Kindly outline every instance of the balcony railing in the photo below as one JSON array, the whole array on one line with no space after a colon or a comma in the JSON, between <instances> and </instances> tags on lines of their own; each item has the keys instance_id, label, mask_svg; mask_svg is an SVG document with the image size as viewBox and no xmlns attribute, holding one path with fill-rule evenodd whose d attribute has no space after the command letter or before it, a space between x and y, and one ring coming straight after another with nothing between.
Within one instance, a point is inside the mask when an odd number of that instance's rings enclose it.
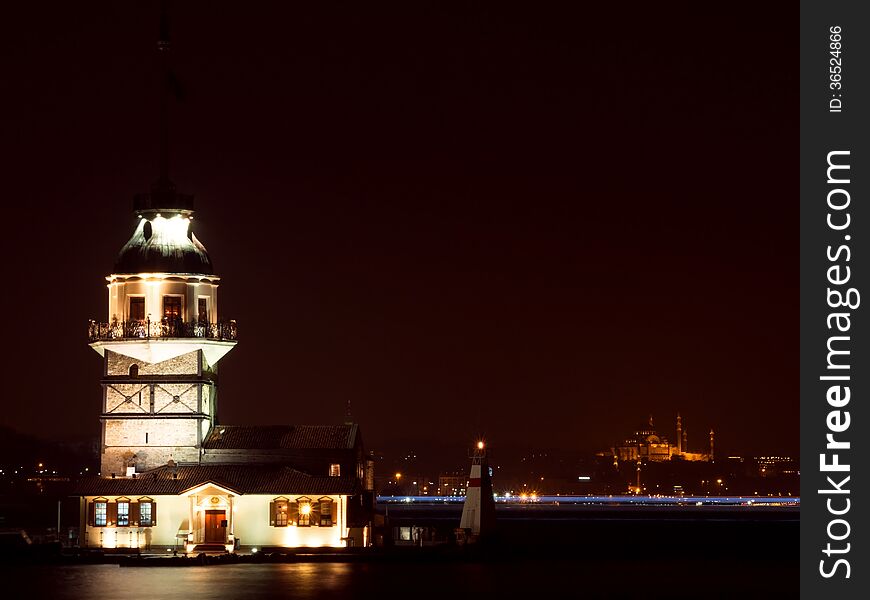
<instances>
[{"instance_id":1,"label":"balcony railing","mask_svg":"<svg viewBox=\"0 0 870 600\"><path fill-rule=\"evenodd\" d=\"M131 321L114 321L110 323L99 323L93 320L89 321L88 337L90 342L109 340L183 338L196 338L226 341L237 341L237 325L235 320L214 323L200 322L185 322L179 319L171 319L165 318L156 322L151 319Z\"/></svg>"}]
</instances>

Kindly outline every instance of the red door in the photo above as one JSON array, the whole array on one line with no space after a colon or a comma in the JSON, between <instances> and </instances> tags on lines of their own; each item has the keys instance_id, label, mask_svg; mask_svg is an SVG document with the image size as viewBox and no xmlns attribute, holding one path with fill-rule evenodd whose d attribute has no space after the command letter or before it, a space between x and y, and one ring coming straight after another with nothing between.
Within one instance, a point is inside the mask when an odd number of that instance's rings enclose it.
<instances>
[{"instance_id":1,"label":"red door","mask_svg":"<svg viewBox=\"0 0 870 600\"><path fill-rule=\"evenodd\" d=\"M226 543L226 512L222 510L207 510L205 513L205 543Z\"/></svg>"}]
</instances>

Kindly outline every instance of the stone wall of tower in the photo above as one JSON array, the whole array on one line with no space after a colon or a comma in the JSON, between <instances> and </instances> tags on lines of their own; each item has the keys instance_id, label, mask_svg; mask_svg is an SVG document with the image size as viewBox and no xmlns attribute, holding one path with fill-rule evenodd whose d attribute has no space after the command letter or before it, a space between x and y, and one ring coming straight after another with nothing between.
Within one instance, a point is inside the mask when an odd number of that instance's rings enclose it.
<instances>
[{"instance_id":1,"label":"stone wall of tower","mask_svg":"<svg viewBox=\"0 0 870 600\"><path fill-rule=\"evenodd\" d=\"M150 469L165 465L171 460L181 463L196 463L198 459L198 450L193 448L185 447L175 448L154 448L143 451L138 448L108 448L101 457L101 469L100 474L105 477L124 476L128 465L135 466L137 473L141 473ZM130 463L131 452L134 457Z\"/></svg>"},{"instance_id":2,"label":"stone wall of tower","mask_svg":"<svg viewBox=\"0 0 870 600\"><path fill-rule=\"evenodd\" d=\"M131 365L137 365L139 376L148 375L199 375L201 368L201 352L197 351L190 352L158 363L147 363L116 352L106 351L105 375L112 376L122 376L129 375Z\"/></svg>"},{"instance_id":3,"label":"stone wall of tower","mask_svg":"<svg viewBox=\"0 0 870 600\"><path fill-rule=\"evenodd\" d=\"M208 384L184 383L113 383L105 385L104 413L116 415L141 415L190 414L203 412L201 398L203 394L203 389ZM208 393L206 392L204 401L208 403Z\"/></svg>"},{"instance_id":4,"label":"stone wall of tower","mask_svg":"<svg viewBox=\"0 0 870 600\"><path fill-rule=\"evenodd\" d=\"M103 452L101 458L101 474L105 476L113 474L124 475L128 465L135 466L138 472L164 465L171 459L179 463L195 463L199 461L200 429L201 419L111 419L104 422Z\"/></svg>"},{"instance_id":5,"label":"stone wall of tower","mask_svg":"<svg viewBox=\"0 0 870 600\"><path fill-rule=\"evenodd\" d=\"M193 463L199 461L201 442L212 426L215 413L214 369L208 367L200 349L157 363L149 363L106 349L104 360L101 473L105 476L125 474L127 466L134 466L140 472L163 465L171 458L179 463Z\"/></svg>"}]
</instances>

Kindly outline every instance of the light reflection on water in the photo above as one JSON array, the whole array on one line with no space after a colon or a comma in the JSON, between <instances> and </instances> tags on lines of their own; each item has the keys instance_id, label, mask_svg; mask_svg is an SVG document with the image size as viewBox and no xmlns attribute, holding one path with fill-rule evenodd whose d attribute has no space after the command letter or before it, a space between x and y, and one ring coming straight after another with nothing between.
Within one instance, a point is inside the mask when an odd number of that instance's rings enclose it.
<instances>
[{"instance_id":1,"label":"light reflection on water","mask_svg":"<svg viewBox=\"0 0 870 600\"><path fill-rule=\"evenodd\" d=\"M35 569L43 574L33 573L40 584L34 587L46 593L35 595L56 598L85 598L96 600L122 598L127 599L146 598L156 600L165 598L180 599L213 599L289 597L300 599L349 596L351 582L355 580L353 571L364 571L366 566L342 563L254 564L176 567L121 568L115 565L85 565Z\"/></svg>"},{"instance_id":2,"label":"light reflection on water","mask_svg":"<svg viewBox=\"0 0 870 600\"><path fill-rule=\"evenodd\" d=\"M359 598L380 600L473 599L537 597L579 598L630 597L628 590L656 590L670 598L674 589L684 589L690 598L703 589L705 597L732 598L750 591L768 598L797 597L798 560L779 560L772 557L759 560L670 558L662 559L642 553L633 560L627 555L586 559L553 558L487 563L440 563L436 562L235 564L182 567L139 567L121 568L115 565L93 565L26 567L0 573L4 598L34 598L104 600L112 599L135 600L186 600L291 598L295 600ZM710 596L709 581L717 581L718 595ZM663 596L647 593L645 597L658 598ZM11 582L16 593L9 595Z\"/></svg>"}]
</instances>

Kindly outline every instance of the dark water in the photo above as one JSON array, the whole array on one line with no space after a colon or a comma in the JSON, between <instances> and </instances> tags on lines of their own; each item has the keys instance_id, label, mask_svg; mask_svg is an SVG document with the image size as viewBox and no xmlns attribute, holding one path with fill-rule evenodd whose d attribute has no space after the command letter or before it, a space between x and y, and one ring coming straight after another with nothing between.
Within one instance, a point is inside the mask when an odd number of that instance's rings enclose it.
<instances>
[{"instance_id":1,"label":"dark water","mask_svg":"<svg viewBox=\"0 0 870 600\"><path fill-rule=\"evenodd\" d=\"M158 599L299 598L407 598L494 598L510 600L517 598L798 598L796 565L773 558L749 562L727 559L664 559L646 555L655 553L654 548L638 548L638 559L529 560L463 564L401 563L247 564L194 567L126 568L110 565L89 565L24 568L4 575L7 591L11 582L17 590L11 597L74 599Z\"/></svg>"},{"instance_id":2,"label":"dark water","mask_svg":"<svg viewBox=\"0 0 870 600\"><path fill-rule=\"evenodd\" d=\"M238 599L290 598L303 600L325 598L434 599L558 600L580 598L667 598L671 600L686 598L798 598L799 512L792 510L625 510L573 511L540 509L499 517L500 540L481 554L434 554L410 548L362 562L273 563L223 564L185 567L122 567L111 565L0 566L1 598L114 599ZM453 517L436 509L391 511L390 516L395 525L454 523Z\"/></svg>"}]
</instances>

